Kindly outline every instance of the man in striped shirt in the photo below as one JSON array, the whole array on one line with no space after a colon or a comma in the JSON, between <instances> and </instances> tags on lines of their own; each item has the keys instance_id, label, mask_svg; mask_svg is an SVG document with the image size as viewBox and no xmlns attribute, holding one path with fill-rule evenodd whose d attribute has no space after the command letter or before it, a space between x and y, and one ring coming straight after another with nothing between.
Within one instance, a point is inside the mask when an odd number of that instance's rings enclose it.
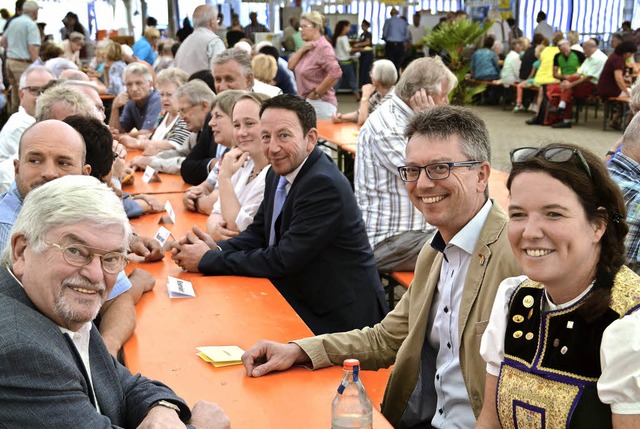
<instances>
[{"instance_id":1,"label":"man in striped shirt","mask_svg":"<svg viewBox=\"0 0 640 429\"><path fill-rule=\"evenodd\" d=\"M457 84L457 79L439 58L420 58L411 63L398 81L395 94L370 115L360 131L358 138L355 172L355 188L356 198L363 215L369 240L373 249L379 271L413 271L419 251L436 229L425 222L424 217L412 205L405 187L399 176L397 166L404 164L407 140L404 134L405 126L417 111L437 105L448 103L448 94Z\"/></svg>"}]
</instances>

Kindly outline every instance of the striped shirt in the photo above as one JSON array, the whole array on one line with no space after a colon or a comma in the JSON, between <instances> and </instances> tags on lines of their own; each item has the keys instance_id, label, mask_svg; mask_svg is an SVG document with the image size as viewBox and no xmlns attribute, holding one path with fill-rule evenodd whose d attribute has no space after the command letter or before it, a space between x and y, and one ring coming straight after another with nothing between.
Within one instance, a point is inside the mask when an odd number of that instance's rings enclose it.
<instances>
[{"instance_id":1,"label":"striped shirt","mask_svg":"<svg viewBox=\"0 0 640 429\"><path fill-rule=\"evenodd\" d=\"M362 211L370 244L374 247L385 239L409 231L435 231L435 228L426 223L421 213L413 207L404 184L400 179L397 167L405 164L405 150L407 141L404 135L404 128L415 112L397 96L393 96L377 108L369 117L359 132L357 143L357 153L355 169L355 192L358 205Z\"/></svg>"},{"instance_id":2,"label":"striped shirt","mask_svg":"<svg viewBox=\"0 0 640 429\"><path fill-rule=\"evenodd\" d=\"M640 272L640 188L638 185L640 182L640 164L620 151L618 151L609 161L607 167L612 178L618 185L622 191L627 211L627 221L629 229L625 242L626 247L628 264L636 273Z\"/></svg>"}]
</instances>

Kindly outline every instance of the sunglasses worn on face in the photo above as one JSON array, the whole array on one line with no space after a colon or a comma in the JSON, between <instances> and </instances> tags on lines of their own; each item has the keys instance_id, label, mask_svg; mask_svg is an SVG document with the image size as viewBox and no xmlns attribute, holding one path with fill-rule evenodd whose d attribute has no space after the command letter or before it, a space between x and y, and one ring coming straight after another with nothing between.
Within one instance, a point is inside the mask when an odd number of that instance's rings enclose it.
<instances>
[{"instance_id":1,"label":"sunglasses worn on face","mask_svg":"<svg viewBox=\"0 0 640 429\"><path fill-rule=\"evenodd\" d=\"M555 147L541 148L527 147L517 148L510 151L510 159L512 164L525 162L538 156L542 156L545 160L556 163L561 163L568 162L572 157L576 156L580 162L590 179L592 179L592 174L589 166L586 160L578 148L573 148L561 146L553 146Z\"/></svg>"}]
</instances>

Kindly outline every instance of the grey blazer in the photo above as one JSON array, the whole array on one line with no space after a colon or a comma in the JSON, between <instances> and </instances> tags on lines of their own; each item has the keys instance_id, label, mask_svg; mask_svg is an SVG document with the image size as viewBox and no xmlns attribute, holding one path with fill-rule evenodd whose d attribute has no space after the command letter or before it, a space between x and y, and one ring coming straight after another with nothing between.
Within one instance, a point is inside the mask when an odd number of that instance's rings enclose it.
<instances>
[{"instance_id":1,"label":"grey blazer","mask_svg":"<svg viewBox=\"0 0 640 429\"><path fill-rule=\"evenodd\" d=\"M57 325L38 311L21 286L11 275L5 266L0 268L0 427L7 428L80 428L137 427L145 417L151 405L158 400L167 400L179 406L181 410L180 418L186 422L190 417L190 409L171 389L159 382L150 380L138 374L133 375L109 354L95 326L92 327L89 348L91 373L100 412L95 407L85 371L78 353L69 337L61 332Z\"/></svg>"}]
</instances>

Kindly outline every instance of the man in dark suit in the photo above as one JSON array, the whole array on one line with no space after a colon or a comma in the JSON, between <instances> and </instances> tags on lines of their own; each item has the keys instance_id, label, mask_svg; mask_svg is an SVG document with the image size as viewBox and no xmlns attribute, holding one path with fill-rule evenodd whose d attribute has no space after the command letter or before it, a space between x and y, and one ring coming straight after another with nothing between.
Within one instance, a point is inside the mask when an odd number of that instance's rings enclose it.
<instances>
[{"instance_id":1,"label":"man in dark suit","mask_svg":"<svg viewBox=\"0 0 640 429\"><path fill-rule=\"evenodd\" d=\"M197 428L229 428L229 423L223 413L215 404L200 402L191 410L171 389L159 382L132 374L109 354L95 326L91 323L113 287L118 274L126 266L126 253L132 232L119 198L106 186L93 177L70 175L48 182L28 193L12 231L11 244L4 252L0 274L0 360L4 365L0 375L0 422L6 427L104 428L111 427L183 427L186 422Z\"/></svg>"},{"instance_id":2,"label":"man in dark suit","mask_svg":"<svg viewBox=\"0 0 640 429\"><path fill-rule=\"evenodd\" d=\"M267 176L263 202L251 225L235 238L217 244L207 235L196 228L178 243L173 251L173 257L177 264L189 271L199 271L208 275L220 275L231 274L269 278L315 334L358 328L375 324L386 314L387 308L372 252L367 239L362 218L349 183L329 157L316 148L317 136L315 110L299 96L281 95L266 101L261 108L262 140L272 169Z\"/></svg>"}]
</instances>

